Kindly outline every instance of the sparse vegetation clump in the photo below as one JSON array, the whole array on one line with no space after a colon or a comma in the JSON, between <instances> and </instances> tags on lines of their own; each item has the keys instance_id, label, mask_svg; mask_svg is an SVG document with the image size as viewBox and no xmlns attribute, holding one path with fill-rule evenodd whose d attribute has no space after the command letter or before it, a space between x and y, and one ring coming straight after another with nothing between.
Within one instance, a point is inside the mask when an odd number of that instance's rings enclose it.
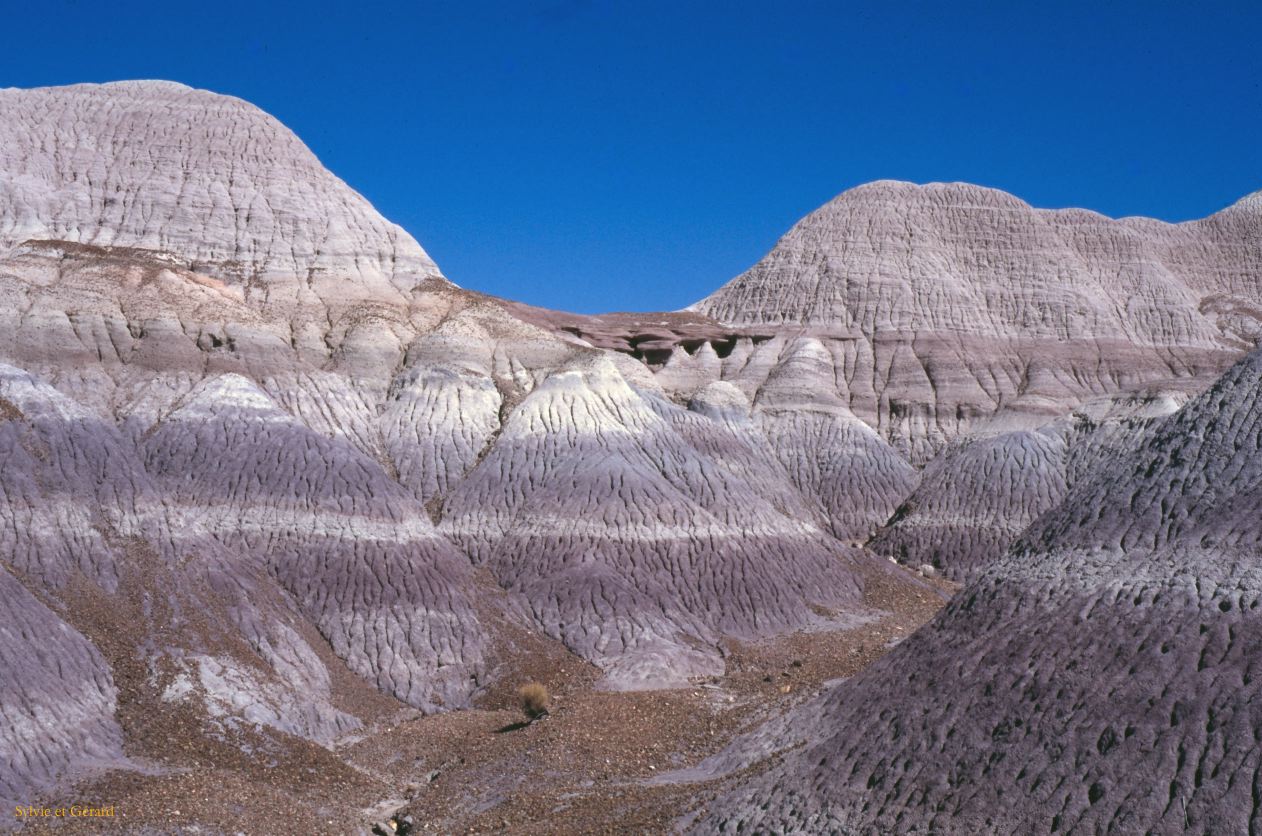
<instances>
[{"instance_id":1,"label":"sparse vegetation clump","mask_svg":"<svg viewBox=\"0 0 1262 836\"><path fill-rule=\"evenodd\" d=\"M548 689L540 683L532 682L522 686L519 690L519 697L522 710L528 720L533 721L549 714L548 708L551 700Z\"/></svg>"}]
</instances>

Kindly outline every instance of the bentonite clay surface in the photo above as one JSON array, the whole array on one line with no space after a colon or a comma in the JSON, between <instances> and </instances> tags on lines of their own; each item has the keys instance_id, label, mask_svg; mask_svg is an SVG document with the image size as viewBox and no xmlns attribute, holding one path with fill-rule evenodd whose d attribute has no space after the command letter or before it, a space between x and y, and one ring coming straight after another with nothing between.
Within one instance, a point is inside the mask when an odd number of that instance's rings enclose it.
<instances>
[{"instance_id":1,"label":"bentonite clay surface","mask_svg":"<svg viewBox=\"0 0 1262 836\"><path fill-rule=\"evenodd\" d=\"M1249 634L1207 589L1247 575L1244 529L1182 536L1210 507L1247 520L1249 431L1218 443L1178 416L1232 413L1226 395L1170 414L1246 351L1258 333L1262 208L1255 197L1189 225L1032 209L1011 196L974 186L877 183L848 192L800 222L761 263L687 312L585 316L547 311L461 289L446 280L415 241L324 168L294 134L249 103L163 81L0 92L0 804L116 803L125 830L353 832L403 808L436 832L660 832L703 798L731 792L691 823L764 820L817 829L766 785L729 786L784 737L844 753L826 771L791 755L776 774L793 775L808 814L879 826L991 827L1059 821L1125 828L1128 815L1168 827L1177 814L1126 801L1124 781L1085 754L1068 778L1054 756L1029 749L1030 769L1048 773L1029 806L966 757L916 797L882 760L908 741L881 710L924 704L922 741L942 741L982 678L1055 675L1081 687L1040 685L1039 713L1101 734L1109 708L1086 691L1089 670L1108 684L1140 631L1177 632L1218 617L1237 649ZM1238 771L1250 760L1219 756L1217 712L1202 741L1136 732L1108 750L1173 752L1181 816L1228 829L1250 820L1241 779L1195 776L1177 747ZM857 673L912 633L953 589L940 575L970 580L970 595L843 690L855 697L808 699L828 681ZM1099 647L1076 640L1110 584L1146 584L1141 616L1091 621ZM514 691L537 678L557 695L549 718L515 729ZM1198 672L1170 650L1153 667L1189 695ZM1248 686L1242 680L1219 709L1248 734ZM1150 681L1137 675L1115 690L1124 707L1146 700ZM858 780L872 802L862 810L846 799ZM1139 463L1158 444L1178 460ZM1086 807L1071 788L1090 771ZM775 799L753 814L742 798ZM724 746L749 731L738 756Z\"/></svg>"},{"instance_id":2,"label":"bentonite clay surface","mask_svg":"<svg viewBox=\"0 0 1262 836\"><path fill-rule=\"evenodd\" d=\"M821 708L789 722L810 723L808 742L769 770L713 802L692 827L695 832L1047 832L1248 833L1262 825L1259 669L1262 576L1258 569L1262 431L1262 353L1256 351L1183 409L1146 429L1130 451L1101 465L1023 535L1010 553L962 590L933 622L862 674L832 690Z\"/></svg>"},{"instance_id":3,"label":"bentonite clay surface","mask_svg":"<svg viewBox=\"0 0 1262 836\"><path fill-rule=\"evenodd\" d=\"M856 414L918 462L998 410L1035 417L1064 412L1064 405L1151 380L1204 377L1206 383L1258 337L1262 281L1261 212L1250 198L1203 221L1175 225L1139 218L1115 220L1083 210L1040 211L1003 192L965 184L915 185L884 180L850 190L801 220L762 261L692 308L736 327L798 326L816 336L826 348L837 374L816 379L834 389Z\"/></svg>"},{"instance_id":4,"label":"bentonite clay surface","mask_svg":"<svg viewBox=\"0 0 1262 836\"><path fill-rule=\"evenodd\" d=\"M1144 392L1096 399L1042 427L982 434L948 446L924 468L916 488L867 544L872 551L893 557L909 566L930 565L955 580L964 580L1004 554L1030 523L1059 503L1073 484L1101 464L1130 451L1145 428L1177 409L1187 396L1179 392Z\"/></svg>"},{"instance_id":5,"label":"bentonite clay surface","mask_svg":"<svg viewBox=\"0 0 1262 836\"><path fill-rule=\"evenodd\" d=\"M234 277L245 284L302 278L309 287L319 287L321 279L401 282L439 273L431 260L406 232L383 219L368 202L327 171L295 135L277 121L244 101L163 81L134 81L30 90L0 89L0 249L29 240L58 240L100 246L122 246L177 253L193 262L198 271Z\"/></svg>"}]
</instances>

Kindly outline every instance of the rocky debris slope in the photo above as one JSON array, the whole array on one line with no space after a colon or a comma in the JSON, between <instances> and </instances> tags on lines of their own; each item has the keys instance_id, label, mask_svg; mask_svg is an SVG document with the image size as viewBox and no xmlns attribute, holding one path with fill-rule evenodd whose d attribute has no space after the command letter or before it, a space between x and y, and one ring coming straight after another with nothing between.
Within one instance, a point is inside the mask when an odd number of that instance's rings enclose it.
<instances>
[{"instance_id":1,"label":"rocky debris slope","mask_svg":"<svg viewBox=\"0 0 1262 836\"><path fill-rule=\"evenodd\" d=\"M25 372L0 363L0 545L11 606L0 634L6 674L3 708L18 736L4 782L30 790L89 766L104 767L121 760L113 675L120 667L140 678L153 700L192 701L202 712L328 743L361 723L332 705L327 661L318 650L324 643L255 561L194 536L197 521L176 513L144 467L140 453L117 427Z\"/></svg>"},{"instance_id":2,"label":"rocky debris slope","mask_svg":"<svg viewBox=\"0 0 1262 836\"><path fill-rule=\"evenodd\" d=\"M695 826L696 832L1080 832L1251 832L1262 825L1262 669L1262 631L1255 613L1262 600L1262 575L1255 563L1262 536L1257 510L1262 502L1262 357L1259 350L1236 365L1207 392L1145 431L1132 450L1076 483L1058 507L1039 519L1004 558L962 590L935 621L861 675L834 688L813 726L814 742L716 802Z\"/></svg>"},{"instance_id":3,"label":"rocky debris slope","mask_svg":"<svg viewBox=\"0 0 1262 836\"><path fill-rule=\"evenodd\" d=\"M1257 339L1262 318L1262 214L1248 199L1203 221L1174 225L1138 218L1114 220L1082 210L1040 211L1003 192L964 184L917 185L884 181L852 189L801 220L760 263L690 309L737 327L806 332L821 340L835 359L836 376L819 378L862 419L918 464L1001 408L1048 420L1091 397L1181 378L1208 382ZM780 358L767 358L758 369L728 358L721 377L755 389Z\"/></svg>"},{"instance_id":4,"label":"rocky debris slope","mask_svg":"<svg viewBox=\"0 0 1262 836\"><path fill-rule=\"evenodd\" d=\"M70 776L123 762L122 733L114 719L116 691L108 666L93 644L32 595L7 571L0 567L0 801L7 811L30 803L35 796Z\"/></svg>"}]
</instances>

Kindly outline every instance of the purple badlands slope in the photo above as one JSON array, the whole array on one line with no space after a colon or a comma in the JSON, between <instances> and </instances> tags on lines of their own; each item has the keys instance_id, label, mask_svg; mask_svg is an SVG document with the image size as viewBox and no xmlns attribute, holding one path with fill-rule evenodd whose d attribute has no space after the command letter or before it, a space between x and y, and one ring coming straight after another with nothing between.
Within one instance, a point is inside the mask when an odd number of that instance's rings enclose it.
<instances>
[{"instance_id":1,"label":"purple badlands slope","mask_svg":"<svg viewBox=\"0 0 1262 836\"><path fill-rule=\"evenodd\" d=\"M938 618L859 676L833 688L819 704L789 720L784 740L806 741L782 763L712 804L695 832L961 832L1254 833L1262 824L1262 620L1262 573L1257 560L1262 541L1262 352L1254 352L1183 409L1144 430L1129 452L1104 463L1026 531L1008 554L961 591Z\"/></svg>"},{"instance_id":2,"label":"purple badlands slope","mask_svg":"<svg viewBox=\"0 0 1262 836\"><path fill-rule=\"evenodd\" d=\"M241 730L328 748L353 739L390 711L466 708L511 678L514 642L528 633L595 666L603 689L670 688L725 674L732 643L851 626L871 617L861 578L896 559L978 579L946 616L863 679L890 678L869 700L909 705L950 672L976 678L984 661L1020 677L1036 651L1070 653L1078 604L1112 571L1136 584L1170 562L1184 567L1170 588L1200 578L1213 624L1244 617L1209 593L1244 555L1241 538L1198 536L1194 560L1186 527L1221 505L1244 520L1245 486L1205 435L1164 441L1188 415L1228 414L1230 404L1193 399L1252 346L1262 320L1262 211L1257 196L1189 225L1035 210L1004 193L965 185L872 184L846 193L799 223L762 262L686 312L588 317L545 311L463 290L447 280L415 241L324 168L293 133L246 102L161 81L0 92L0 802L9 807L104 768L151 769L135 718L158 714L221 744ZM795 775L809 815L888 825L909 802L866 765L899 748L855 696L815 742L842 761ZM998 798L980 815L959 795L986 781L964 768L929 797L976 825L1005 822ZM1144 502L1120 503L1136 468L1147 481L1178 472L1195 504L1134 482ZM1069 782L1026 809L1085 822ZM1086 783L1096 817L1120 799L1121 780L1106 770ZM1199 600L1166 594L1149 628L1184 624ZM1135 458L1195 441L1206 450L1150 469ZM1048 717L1086 700L1058 686L1037 702ZM802 824L781 796L764 787L769 822ZM1198 816L1241 816L1233 782L1219 809L1202 794ZM876 806L858 813L845 794L860 779ZM1099 633L1126 646L1141 615ZM1138 734L1109 747L1172 745ZM860 720L870 738L832 740ZM723 820L750 819L735 794ZM1104 535L1109 507L1128 532ZM1105 559L1114 546L1145 571ZM1064 657L1079 672L1104 661Z\"/></svg>"}]
</instances>

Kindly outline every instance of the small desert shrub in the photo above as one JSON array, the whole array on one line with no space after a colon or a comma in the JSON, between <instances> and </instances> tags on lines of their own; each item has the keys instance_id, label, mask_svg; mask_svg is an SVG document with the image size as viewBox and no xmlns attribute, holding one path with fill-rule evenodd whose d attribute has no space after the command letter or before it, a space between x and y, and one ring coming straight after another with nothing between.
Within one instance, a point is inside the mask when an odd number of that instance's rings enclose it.
<instances>
[{"instance_id":1,"label":"small desert shrub","mask_svg":"<svg viewBox=\"0 0 1262 836\"><path fill-rule=\"evenodd\" d=\"M548 706L550 702L550 696L546 687L538 682L532 682L522 686L519 690L519 696L522 710L528 719L533 720L537 719L548 714Z\"/></svg>"},{"instance_id":2,"label":"small desert shrub","mask_svg":"<svg viewBox=\"0 0 1262 836\"><path fill-rule=\"evenodd\" d=\"M6 420L19 421L24 419L24 415L16 405L0 396L0 420Z\"/></svg>"}]
</instances>

